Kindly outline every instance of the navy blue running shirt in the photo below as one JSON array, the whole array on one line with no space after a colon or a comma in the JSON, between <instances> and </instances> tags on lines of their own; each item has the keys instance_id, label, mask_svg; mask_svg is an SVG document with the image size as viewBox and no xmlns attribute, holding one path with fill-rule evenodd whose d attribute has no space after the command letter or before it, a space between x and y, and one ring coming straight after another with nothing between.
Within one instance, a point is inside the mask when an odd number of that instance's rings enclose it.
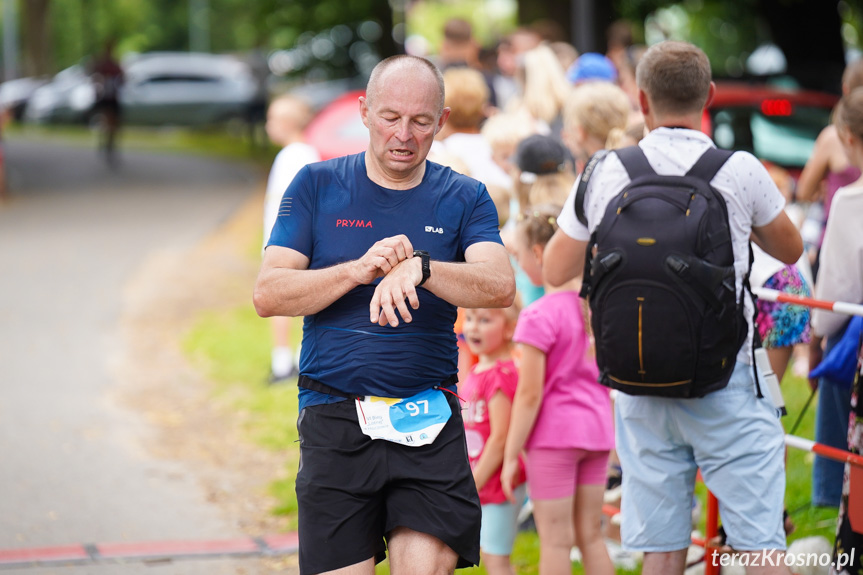
<instances>
[{"instance_id":1,"label":"navy blue running shirt","mask_svg":"<svg viewBox=\"0 0 863 575\"><path fill-rule=\"evenodd\" d=\"M432 260L463 262L465 249L477 242L501 243L497 212L484 184L428 160L422 182L411 190L392 190L377 185L368 178L363 153L307 165L296 176L286 191L268 244L291 248L310 258L309 269L320 269L362 257L377 240L405 233L415 249L427 250ZM370 323L369 305L378 280L371 284L356 287L324 310L304 318L300 373L349 394L405 398L446 380L457 372L457 346L453 327L457 308L422 288L418 288L419 310L410 310L414 321L393 327ZM301 388L299 408L327 401L327 396Z\"/></svg>"}]
</instances>

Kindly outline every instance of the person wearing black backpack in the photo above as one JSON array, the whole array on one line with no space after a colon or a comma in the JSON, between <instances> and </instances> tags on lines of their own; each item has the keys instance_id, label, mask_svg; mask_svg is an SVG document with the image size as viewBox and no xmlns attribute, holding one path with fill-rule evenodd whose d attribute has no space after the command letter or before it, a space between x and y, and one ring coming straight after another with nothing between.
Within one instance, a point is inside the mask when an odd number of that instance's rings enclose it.
<instances>
[{"instance_id":1,"label":"person wearing black backpack","mask_svg":"<svg viewBox=\"0 0 863 575\"><path fill-rule=\"evenodd\" d=\"M719 151L700 129L703 111L715 91L706 54L692 44L668 41L649 48L636 69L640 105L649 134L637 145L591 159L577 182L559 218L559 229L548 245L543 273L553 286L583 274L583 295L589 298L601 383L620 390L616 404L616 445L623 469L622 538L625 548L644 552L643 574L683 574L690 541L692 498L697 469L718 500L728 544L740 553L749 573L790 573L782 560L786 544L783 526L784 470L784 437L777 410L755 376L752 345L753 303L747 286L750 261L749 237L768 253L786 263L794 263L803 251L799 232L783 211L784 199L761 163L751 153Z\"/></svg>"}]
</instances>

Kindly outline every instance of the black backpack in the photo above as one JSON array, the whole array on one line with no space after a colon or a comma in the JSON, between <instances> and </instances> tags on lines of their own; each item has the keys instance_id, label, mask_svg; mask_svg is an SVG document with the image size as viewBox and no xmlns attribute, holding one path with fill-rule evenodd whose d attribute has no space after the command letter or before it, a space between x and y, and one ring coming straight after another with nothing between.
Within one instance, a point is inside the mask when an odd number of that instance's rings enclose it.
<instances>
[{"instance_id":1,"label":"black backpack","mask_svg":"<svg viewBox=\"0 0 863 575\"><path fill-rule=\"evenodd\" d=\"M709 148L684 176L657 175L638 146L615 150L632 181L609 203L588 244L581 296L589 298L601 384L629 394L671 397L700 397L726 386L749 328L744 315L743 292L736 294L733 249L725 199L708 184L733 152ZM586 225L583 202L590 176L600 158L594 157L585 169L577 191L575 206L577 218Z\"/></svg>"}]
</instances>

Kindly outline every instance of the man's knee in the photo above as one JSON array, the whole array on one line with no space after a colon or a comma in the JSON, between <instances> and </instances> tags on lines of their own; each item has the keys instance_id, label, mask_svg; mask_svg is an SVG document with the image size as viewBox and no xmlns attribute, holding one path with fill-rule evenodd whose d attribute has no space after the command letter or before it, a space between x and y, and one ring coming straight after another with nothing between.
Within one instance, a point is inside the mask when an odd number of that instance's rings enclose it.
<instances>
[{"instance_id":1,"label":"man's knee","mask_svg":"<svg viewBox=\"0 0 863 575\"><path fill-rule=\"evenodd\" d=\"M397 527L388 535L388 547L391 572L395 575L453 575L458 559L458 554L437 537L403 527Z\"/></svg>"}]
</instances>

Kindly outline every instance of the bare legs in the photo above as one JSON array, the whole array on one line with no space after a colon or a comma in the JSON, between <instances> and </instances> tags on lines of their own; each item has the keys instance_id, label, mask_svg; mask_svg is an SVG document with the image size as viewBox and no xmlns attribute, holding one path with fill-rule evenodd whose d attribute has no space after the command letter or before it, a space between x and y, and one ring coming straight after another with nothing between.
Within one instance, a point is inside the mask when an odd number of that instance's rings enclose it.
<instances>
[{"instance_id":1,"label":"bare legs","mask_svg":"<svg viewBox=\"0 0 863 575\"><path fill-rule=\"evenodd\" d=\"M570 497L551 500L534 500L534 516L540 541L540 575L569 575L572 571L570 552L573 545L577 545L581 552L585 572L594 575L613 575L614 569L601 533L602 499L605 485L584 485L577 488L575 497Z\"/></svg>"}]
</instances>

